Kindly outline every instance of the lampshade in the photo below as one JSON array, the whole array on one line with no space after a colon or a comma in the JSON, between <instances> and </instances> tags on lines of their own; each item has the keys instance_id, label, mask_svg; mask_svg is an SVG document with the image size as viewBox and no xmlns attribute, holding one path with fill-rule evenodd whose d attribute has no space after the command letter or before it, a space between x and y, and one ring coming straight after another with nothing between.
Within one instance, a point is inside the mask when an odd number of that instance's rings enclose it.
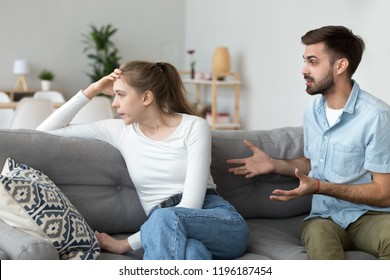
<instances>
[{"instance_id":1,"label":"lampshade","mask_svg":"<svg viewBox=\"0 0 390 280\"><path fill-rule=\"evenodd\" d=\"M29 66L27 61L22 59L19 59L14 61L13 69L13 73L16 75L23 75L28 73L29 71Z\"/></svg>"}]
</instances>

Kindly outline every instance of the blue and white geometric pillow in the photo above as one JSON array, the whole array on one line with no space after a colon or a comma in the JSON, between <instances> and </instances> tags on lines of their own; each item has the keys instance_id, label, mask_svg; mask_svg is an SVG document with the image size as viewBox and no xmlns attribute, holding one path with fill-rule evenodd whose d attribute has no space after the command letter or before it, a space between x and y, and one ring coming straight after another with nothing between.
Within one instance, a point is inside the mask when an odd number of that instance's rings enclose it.
<instances>
[{"instance_id":1,"label":"blue and white geometric pillow","mask_svg":"<svg viewBox=\"0 0 390 280\"><path fill-rule=\"evenodd\" d=\"M49 240L57 250L61 259L96 259L100 253L100 247L93 231L86 222L77 210L59 188L42 172L34 169L24 164L19 164L9 157L4 166L0 180L0 218L5 222L14 227Z\"/></svg>"}]
</instances>

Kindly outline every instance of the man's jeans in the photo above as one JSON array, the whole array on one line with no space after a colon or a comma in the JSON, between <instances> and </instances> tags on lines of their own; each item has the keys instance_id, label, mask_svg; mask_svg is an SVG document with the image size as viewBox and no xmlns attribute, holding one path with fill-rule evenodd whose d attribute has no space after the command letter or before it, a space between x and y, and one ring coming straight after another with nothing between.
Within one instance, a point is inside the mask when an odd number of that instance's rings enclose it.
<instances>
[{"instance_id":1,"label":"man's jeans","mask_svg":"<svg viewBox=\"0 0 390 280\"><path fill-rule=\"evenodd\" d=\"M178 207L158 208L151 212L148 219L141 227L141 238L144 249L144 259L163 260L168 260L199 259L203 260L214 259L233 259L239 257L244 254L247 243L249 231L247 225L241 215L226 201L221 197L217 195L207 195L204 200L203 209L195 209Z\"/></svg>"}]
</instances>

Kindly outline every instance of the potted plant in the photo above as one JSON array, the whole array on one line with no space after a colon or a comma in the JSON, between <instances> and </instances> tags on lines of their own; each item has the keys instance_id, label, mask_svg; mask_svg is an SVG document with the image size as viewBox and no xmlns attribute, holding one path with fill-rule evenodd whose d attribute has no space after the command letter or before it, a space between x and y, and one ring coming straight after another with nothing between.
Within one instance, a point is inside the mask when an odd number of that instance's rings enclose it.
<instances>
[{"instance_id":1,"label":"potted plant","mask_svg":"<svg viewBox=\"0 0 390 280\"><path fill-rule=\"evenodd\" d=\"M55 76L52 71L44 69L39 74L39 76L38 76L41 81L41 89L45 91L46 91L50 90L51 86L51 83Z\"/></svg>"},{"instance_id":2,"label":"potted plant","mask_svg":"<svg viewBox=\"0 0 390 280\"><path fill-rule=\"evenodd\" d=\"M87 57L92 61L90 65L92 68L92 72L87 74L90 78L92 83L107 75L111 73L114 69L119 67L119 62L120 58L118 55L118 50L115 45L110 38L118 31L110 24L101 26L100 28L90 24L90 32L86 34L83 34L83 43L87 45L84 49L84 52L87 53Z\"/></svg>"}]
</instances>

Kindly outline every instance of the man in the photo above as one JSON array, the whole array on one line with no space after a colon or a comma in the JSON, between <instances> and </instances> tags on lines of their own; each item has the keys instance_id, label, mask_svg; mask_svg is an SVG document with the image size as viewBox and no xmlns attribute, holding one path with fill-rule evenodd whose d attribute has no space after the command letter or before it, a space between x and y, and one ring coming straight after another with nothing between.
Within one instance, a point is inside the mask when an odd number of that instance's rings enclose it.
<instances>
[{"instance_id":1,"label":"man","mask_svg":"<svg viewBox=\"0 0 390 280\"><path fill-rule=\"evenodd\" d=\"M229 159L228 163L239 164L228 171L250 178L254 176L273 172L279 174L295 176L300 180L299 186L291 190L273 190L270 200L286 201L305 195L313 194L312 209L302 226L302 240L310 259L344 259L344 250L358 249L372 254L381 259L390 259L390 106L361 89L352 77L360 62L365 46L363 40L343 26L326 26L307 32L301 39L306 48L304 54L305 65L302 71L306 84L306 91L311 95L318 95L308 107L304 115L304 157L292 160L273 159L247 141L244 141L245 145L254 152L252 157L241 159Z\"/></svg>"}]
</instances>

